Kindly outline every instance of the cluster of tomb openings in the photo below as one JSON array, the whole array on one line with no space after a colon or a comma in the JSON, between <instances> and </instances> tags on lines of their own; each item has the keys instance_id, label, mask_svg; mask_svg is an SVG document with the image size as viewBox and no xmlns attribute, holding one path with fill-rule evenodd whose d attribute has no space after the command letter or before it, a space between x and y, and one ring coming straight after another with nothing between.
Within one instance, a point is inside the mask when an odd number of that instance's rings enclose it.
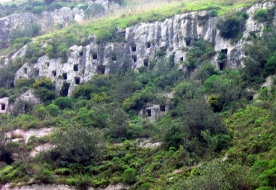
<instances>
[{"instance_id":1,"label":"cluster of tomb openings","mask_svg":"<svg viewBox=\"0 0 276 190\"><path fill-rule=\"evenodd\" d=\"M75 84L80 84L80 77L75 77Z\"/></svg>"},{"instance_id":2,"label":"cluster of tomb openings","mask_svg":"<svg viewBox=\"0 0 276 190\"><path fill-rule=\"evenodd\" d=\"M24 68L24 74L27 74L27 68Z\"/></svg>"},{"instance_id":3,"label":"cluster of tomb openings","mask_svg":"<svg viewBox=\"0 0 276 190\"><path fill-rule=\"evenodd\" d=\"M70 83L64 83L61 89L60 94L60 95L64 97L64 96L68 96L69 89L70 87Z\"/></svg>"},{"instance_id":4,"label":"cluster of tomb openings","mask_svg":"<svg viewBox=\"0 0 276 190\"><path fill-rule=\"evenodd\" d=\"M150 48L151 47L151 43L149 42L146 43L146 48Z\"/></svg>"},{"instance_id":5,"label":"cluster of tomb openings","mask_svg":"<svg viewBox=\"0 0 276 190\"><path fill-rule=\"evenodd\" d=\"M63 73L62 75L64 80L67 80L67 73Z\"/></svg>"},{"instance_id":6,"label":"cluster of tomb openings","mask_svg":"<svg viewBox=\"0 0 276 190\"><path fill-rule=\"evenodd\" d=\"M131 50L132 52L136 52L136 44L132 44L131 46Z\"/></svg>"},{"instance_id":7,"label":"cluster of tomb openings","mask_svg":"<svg viewBox=\"0 0 276 190\"><path fill-rule=\"evenodd\" d=\"M54 70L53 72L52 70L52 74L55 78L56 76L56 71Z\"/></svg>"},{"instance_id":8,"label":"cluster of tomb openings","mask_svg":"<svg viewBox=\"0 0 276 190\"><path fill-rule=\"evenodd\" d=\"M105 74L105 65L99 65L97 68L97 74L101 75Z\"/></svg>"},{"instance_id":9,"label":"cluster of tomb openings","mask_svg":"<svg viewBox=\"0 0 276 190\"><path fill-rule=\"evenodd\" d=\"M164 105L160 105L160 110L161 112L165 112L166 110L166 106Z\"/></svg>"},{"instance_id":10,"label":"cluster of tomb openings","mask_svg":"<svg viewBox=\"0 0 276 190\"><path fill-rule=\"evenodd\" d=\"M73 67L74 72L75 71L78 71L79 70L78 65L79 64L75 64Z\"/></svg>"},{"instance_id":11,"label":"cluster of tomb openings","mask_svg":"<svg viewBox=\"0 0 276 190\"><path fill-rule=\"evenodd\" d=\"M148 59L144 59L144 66L148 67L149 63Z\"/></svg>"},{"instance_id":12,"label":"cluster of tomb openings","mask_svg":"<svg viewBox=\"0 0 276 190\"><path fill-rule=\"evenodd\" d=\"M2 111L6 110L6 106L3 102L1 105L1 109Z\"/></svg>"},{"instance_id":13,"label":"cluster of tomb openings","mask_svg":"<svg viewBox=\"0 0 276 190\"><path fill-rule=\"evenodd\" d=\"M151 117L152 116L151 109L146 109L146 113L147 117Z\"/></svg>"},{"instance_id":14,"label":"cluster of tomb openings","mask_svg":"<svg viewBox=\"0 0 276 190\"><path fill-rule=\"evenodd\" d=\"M137 55L132 55L132 58L133 62L137 62Z\"/></svg>"}]
</instances>

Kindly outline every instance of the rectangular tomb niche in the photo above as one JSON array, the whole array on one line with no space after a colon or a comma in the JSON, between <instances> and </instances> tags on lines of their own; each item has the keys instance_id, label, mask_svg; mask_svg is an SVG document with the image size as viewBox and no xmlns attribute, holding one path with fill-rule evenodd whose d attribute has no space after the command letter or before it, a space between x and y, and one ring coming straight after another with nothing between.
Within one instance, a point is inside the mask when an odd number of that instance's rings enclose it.
<instances>
[{"instance_id":1,"label":"rectangular tomb niche","mask_svg":"<svg viewBox=\"0 0 276 190\"><path fill-rule=\"evenodd\" d=\"M63 73L63 75L62 75L64 80L67 80L67 73Z\"/></svg>"},{"instance_id":2,"label":"rectangular tomb niche","mask_svg":"<svg viewBox=\"0 0 276 190\"><path fill-rule=\"evenodd\" d=\"M151 109L146 109L146 113L147 117L151 117L152 116L151 111Z\"/></svg>"},{"instance_id":3,"label":"rectangular tomb niche","mask_svg":"<svg viewBox=\"0 0 276 190\"><path fill-rule=\"evenodd\" d=\"M132 55L132 58L133 62L137 62L137 55Z\"/></svg>"},{"instance_id":4,"label":"rectangular tomb niche","mask_svg":"<svg viewBox=\"0 0 276 190\"><path fill-rule=\"evenodd\" d=\"M161 112L165 112L166 110L166 106L164 105L160 105L160 110Z\"/></svg>"},{"instance_id":5,"label":"rectangular tomb niche","mask_svg":"<svg viewBox=\"0 0 276 190\"><path fill-rule=\"evenodd\" d=\"M70 83L64 83L61 89L60 93L61 97L62 95L63 97L68 96L69 89L70 87Z\"/></svg>"},{"instance_id":6,"label":"rectangular tomb niche","mask_svg":"<svg viewBox=\"0 0 276 190\"><path fill-rule=\"evenodd\" d=\"M53 72L52 70L52 74L55 78L56 76L56 71L54 70Z\"/></svg>"},{"instance_id":7,"label":"rectangular tomb niche","mask_svg":"<svg viewBox=\"0 0 276 190\"><path fill-rule=\"evenodd\" d=\"M131 46L131 50L132 52L136 52L137 48L136 50L136 44L132 44Z\"/></svg>"},{"instance_id":8,"label":"rectangular tomb niche","mask_svg":"<svg viewBox=\"0 0 276 190\"><path fill-rule=\"evenodd\" d=\"M49 66L49 62L46 62L45 64L47 69Z\"/></svg>"},{"instance_id":9,"label":"rectangular tomb niche","mask_svg":"<svg viewBox=\"0 0 276 190\"><path fill-rule=\"evenodd\" d=\"M148 59L144 59L144 66L148 67L149 66L149 62Z\"/></svg>"},{"instance_id":10,"label":"rectangular tomb niche","mask_svg":"<svg viewBox=\"0 0 276 190\"><path fill-rule=\"evenodd\" d=\"M24 74L27 74L27 68L24 68Z\"/></svg>"},{"instance_id":11,"label":"rectangular tomb niche","mask_svg":"<svg viewBox=\"0 0 276 190\"><path fill-rule=\"evenodd\" d=\"M97 60L98 58L98 54L95 52L90 52L90 56L89 54L90 60Z\"/></svg>"},{"instance_id":12,"label":"rectangular tomb niche","mask_svg":"<svg viewBox=\"0 0 276 190\"><path fill-rule=\"evenodd\" d=\"M151 47L151 43L149 42L146 43L146 48L150 48Z\"/></svg>"},{"instance_id":13,"label":"rectangular tomb niche","mask_svg":"<svg viewBox=\"0 0 276 190\"><path fill-rule=\"evenodd\" d=\"M97 74L101 75L105 74L105 67L107 66L103 65L99 65L97 68Z\"/></svg>"},{"instance_id":14,"label":"rectangular tomb niche","mask_svg":"<svg viewBox=\"0 0 276 190\"><path fill-rule=\"evenodd\" d=\"M75 71L78 71L79 70L78 65L79 64L75 64L73 67L74 72Z\"/></svg>"},{"instance_id":15,"label":"rectangular tomb niche","mask_svg":"<svg viewBox=\"0 0 276 190\"><path fill-rule=\"evenodd\" d=\"M184 58L182 57L180 57L180 61L183 62L184 60Z\"/></svg>"},{"instance_id":16,"label":"rectangular tomb niche","mask_svg":"<svg viewBox=\"0 0 276 190\"><path fill-rule=\"evenodd\" d=\"M82 51L78 54L81 56L83 56L83 51Z\"/></svg>"},{"instance_id":17,"label":"rectangular tomb niche","mask_svg":"<svg viewBox=\"0 0 276 190\"><path fill-rule=\"evenodd\" d=\"M2 103L1 105L1 109L2 111L6 110L6 105Z\"/></svg>"},{"instance_id":18,"label":"rectangular tomb niche","mask_svg":"<svg viewBox=\"0 0 276 190\"><path fill-rule=\"evenodd\" d=\"M113 62L114 61L117 61L117 55L116 54L112 54L111 58Z\"/></svg>"},{"instance_id":19,"label":"rectangular tomb niche","mask_svg":"<svg viewBox=\"0 0 276 190\"><path fill-rule=\"evenodd\" d=\"M35 69L35 75L36 77L39 76L39 69Z\"/></svg>"},{"instance_id":20,"label":"rectangular tomb niche","mask_svg":"<svg viewBox=\"0 0 276 190\"><path fill-rule=\"evenodd\" d=\"M75 77L75 84L80 84L80 77Z\"/></svg>"}]
</instances>

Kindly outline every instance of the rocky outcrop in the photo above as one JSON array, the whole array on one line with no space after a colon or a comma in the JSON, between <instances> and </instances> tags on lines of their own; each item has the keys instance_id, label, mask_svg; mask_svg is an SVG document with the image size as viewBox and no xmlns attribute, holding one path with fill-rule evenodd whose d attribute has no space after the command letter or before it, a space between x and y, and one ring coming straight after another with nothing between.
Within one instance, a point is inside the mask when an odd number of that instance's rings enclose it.
<instances>
[{"instance_id":1,"label":"rocky outcrop","mask_svg":"<svg viewBox=\"0 0 276 190\"><path fill-rule=\"evenodd\" d=\"M30 27L31 25L36 24L41 28L41 33L45 33L49 31L55 26L64 26L68 24L68 22L74 20L78 22L82 21L82 20L84 16L84 11L81 9L75 8L71 9L67 7L63 7L63 8L53 11L49 12L44 11L41 15L30 13L16 14L12 15L2 18L0 18L0 48L4 48L7 45L11 31L17 28L21 29L25 29Z\"/></svg>"},{"instance_id":2,"label":"rocky outcrop","mask_svg":"<svg viewBox=\"0 0 276 190\"><path fill-rule=\"evenodd\" d=\"M60 63L60 59L50 59L46 56L39 57L37 64L30 64L26 63L17 71L15 79L46 76L51 78L56 84L57 91L66 90L61 92L62 95L71 95L72 91L78 84L86 82L95 74L103 74L111 72L119 67L124 63L128 63L135 70L142 66L149 67L149 60L153 59L157 51L163 51L168 56L174 54L175 62L185 61L186 52L183 52L183 47L188 49L192 41L197 40L201 38L214 44L214 48L217 54L213 59L213 63L220 69L227 68L237 68L241 63L241 59L244 55L243 49L246 38L253 32L257 35L261 35L265 25L253 20L253 14L257 9L271 7L273 3L256 4L245 11L249 14L249 18L246 23L246 29L243 33L243 38L234 44L230 44L230 39L225 39L221 37L219 31L216 27L217 18L213 17L209 17L207 11L193 12L176 15L163 21L151 23L141 23L125 29L118 30L117 35L125 36L125 41L121 42L105 43L97 43L94 37L90 37L90 44L86 46L71 46L67 63ZM222 51L226 53L228 58L222 67L218 65L216 57Z\"/></svg>"}]
</instances>

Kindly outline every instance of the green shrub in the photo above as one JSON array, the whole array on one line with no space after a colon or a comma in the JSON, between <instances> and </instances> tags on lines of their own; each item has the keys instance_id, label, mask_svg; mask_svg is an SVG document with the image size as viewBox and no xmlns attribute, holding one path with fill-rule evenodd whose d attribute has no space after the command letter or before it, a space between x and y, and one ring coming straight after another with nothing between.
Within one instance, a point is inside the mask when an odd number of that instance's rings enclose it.
<instances>
[{"instance_id":1,"label":"green shrub","mask_svg":"<svg viewBox=\"0 0 276 190\"><path fill-rule=\"evenodd\" d=\"M123 178L123 182L128 184L132 184L135 183L136 179L136 170L133 168L129 168L125 170L124 171L122 177Z\"/></svg>"},{"instance_id":2,"label":"green shrub","mask_svg":"<svg viewBox=\"0 0 276 190\"><path fill-rule=\"evenodd\" d=\"M225 16L219 19L217 23L217 27L220 31L220 35L224 38L228 39L238 37L240 33L244 30L245 24L246 19L241 15L239 15L239 12L233 15Z\"/></svg>"},{"instance_id":3,"label":"green shrub","mask_svg":"<svg viewBox=\"0 0 276 190\"><path fill-rule=\"evenodd\" d=\"M70 171L68 168L59 168L55 169L54 173L57 175L62 175L66 176L70 175L71 172Z\"/></svg>"},{"instance_id":4,"label":"green shrub","mask_svg":"<svg viewBox=\"0 0 276 190\"><path fill-rule=\"evenodd\" d=\"M53 104L51 104L47 106L46 109L49 114L54 117L58 116L60 112L59 107Z\"/></svg>"},{"instance_id":5,"label":"green shrub","mask_svg":"<svg viewBox=\"0 0 276 190\"><path fill-rule=\"evenodd\" d=\"M267 9L261 9L259 10L254 13L254 17L253 18L259 22L263 22L267 21L268 16L268 12Z\"/></svg>"},{"instance_id":6,"label":"green shrub","mask_svg":"<svg viewBox=\"0 0 276 190\"><path fill-rule=\"evenodd\" d=\"M208 14L209 14L210 17L214 17L218 16L218 10L217 9L213 9L211 10L210 10Z\"/></svg>"},{"instance_id":7,"label":"green shrub","mask_svg":"<svg viewBox=\"0 0 276 190\"><path fill-rule=\"evenodd\" d=\"M33 7L33 13L38 14L42 13L44 11L44 7L42 6L37 6Z\"/></svg>"},{"instance_id":8,"label":"green shrub","mask_svg":"<svg viewBox=\"0 0 276 190\"><path fill-rule=\"evenodd\" d=\"M73 106L73 100L69 97L61 97L57 98L54 102L55 106L56 105L61 109L67 109L65 108L71 109Z\"/></svg>"}]
</instances>

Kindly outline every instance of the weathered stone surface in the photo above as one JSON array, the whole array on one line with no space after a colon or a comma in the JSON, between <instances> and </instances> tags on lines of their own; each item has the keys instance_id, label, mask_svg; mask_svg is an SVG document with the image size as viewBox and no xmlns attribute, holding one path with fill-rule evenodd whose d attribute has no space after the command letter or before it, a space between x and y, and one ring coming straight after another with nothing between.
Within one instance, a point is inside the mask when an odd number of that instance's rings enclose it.
<instances>
[{"instance_id":1,"label":"weathered stone surface","mask_svg":"<svg viewBox=\"0 0 276 190\"><path fill-rule=\"evenodd\" d=\"M258 3L246 10L249 15L249 18L246 23L246 29L243 33L243 38L234 44L230 44L230 39L225 39L221 37L216 27L217 18L209 17L207 11L193 12L176 15L163 21L151 23L141 23L125 29L119 29L117 33L125 37L125 42L101 43L96 43L93 36L89 37L91 43L85 47L79 46L71 46L67 63L60 63L60 59L50 59L46 56L39 57L37 64L30 64L26 63L17 71L15 80L21 77L25 78L46 76L51 78L56 84L56 88L59 92L65 84L68 88L68 95L71 95L75 87L80 83L87 82L94 74L103 74L112 72L122 66L122 63L127 63L135 70L142 66L148 66L150 60L154 58L157 51L164 51L167 57L174 54L176 63L186 60L186 53L182 51L183 47L189 48L191 42L202 38L214 44L214 48L217 53L213 58L213 64L219 68L219 64L217 61L217 56L221 50L226 51L228 59L225 62L223 67L231 68L235 68L242 65L241 59L244 55L243 49L246 37L252 32L260 36L265 25L252 19L255 11L261 8L271 7L274 3ZM75 69L75 64L78 69Z\"/></svg>"},{"instance_id":2,"label":"weathered stone surface","mask_svg":"<svg viewBox=\"0 0 276 190\"><path fill-rule=\"evenodd\" d=\"M29 27L33 24L37 24L41 28L41 32L45 33L46 32L50 31L53 27L58 25L63 26L67 25L68 22L74 20L79 22L83 20L84 15L84 11L81 9L76 9L78 8L71 9L67 7L63 7L60 9L58 9L54 11L49 12L45 11L41 13L41 15L30 13L16 14L12 15L2 18L0 18L0 48L2 48L6 47L11 31L16 28L25 29Z\"/></svg>"}]
</instances>

